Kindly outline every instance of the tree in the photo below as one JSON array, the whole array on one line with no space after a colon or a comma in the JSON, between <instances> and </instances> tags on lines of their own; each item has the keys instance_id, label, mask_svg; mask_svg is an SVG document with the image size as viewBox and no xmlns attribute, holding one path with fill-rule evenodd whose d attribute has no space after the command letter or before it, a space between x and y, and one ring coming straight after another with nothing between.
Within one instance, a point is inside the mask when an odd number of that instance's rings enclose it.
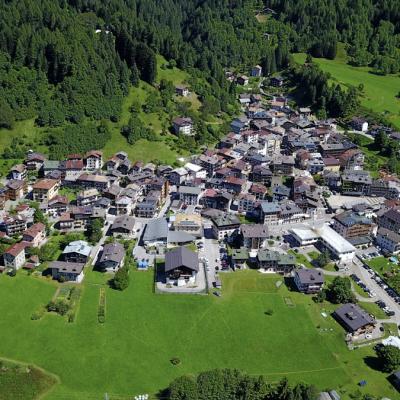
<instances>
[{"instance_id":1,"label":"tree","mask_svg":"<svg viewBox=\"0 0 400 400\"><path fill-rule=\"evenodd\" d=\"M326 267L329 262L331 261L329 252L325 250L319 254L316 260L317 265L321 268L322 268Z\"/></svg>"},{"instance_id":2,"label":"tree","mask_svg":"<svg viewBox=\"0 0 400 400\"><path fill-rule=\"evenodd\" d=\"M112 282L114 289L122 291L126 289L129 285L129 272L127 267L123 265L116 273Z\"/></svg>"},{"instance_id":3,"label":"tree","mask_svg":"<svg viewBox=\"0 0 400 400\"><path fill-rule=\"evenodd\" d=\"M0 128L12 129L14 125L15 121L15 119L13 111L9 105L5 100L4 98L0 98Z\"/></svg>"},{"instance_id":4,"label":"tree","mask_svg":"<svg viewBox=\"0 0 400 400\"><path fill-rule=\"evenodd\" d=\"M376 348L376 353L382 365L382 370L388 373L392 372L400 367L400 349L395 346L389 345L388 346L378 345Z\"/></svg>"},{"instance_id":5,"label":"tree","mask_svg":"<svg viewBox=\"0 0 400 400\"><path fill-rule=\"evenodd\" d=\"M329 286L327 293L327 297L331 302L336 304L353 303L356 301L355 297L351 289L351 282L349 278L345 277L341 277L337 276L339 277L335 277L331 284Z\"/></svg>"},{"instance_id":6,"label":"tree","mask_svg":"<svg viewBox=\"0 0 400 400\"><path fill-rule=\"evenodd\" d=\"M94 244L98 243L101 239L103 235L102 228L103 230L104 224L104 220L101 218L94 218L90 223L87 228L86 235L89 241L93 244Z\"/></svg>"},{"instance_id":7,"label":"tree","mask_svg":"<svg viewBox=\"0 0 400 400\"><path fill-rule=\"evenodd\" d=\"M198 400L198 394L197 385L196 381L192 378L187 376L183 376L176 379L169 385L168 392L168 398L171 400Z\"/></svg>"}]
</instances>

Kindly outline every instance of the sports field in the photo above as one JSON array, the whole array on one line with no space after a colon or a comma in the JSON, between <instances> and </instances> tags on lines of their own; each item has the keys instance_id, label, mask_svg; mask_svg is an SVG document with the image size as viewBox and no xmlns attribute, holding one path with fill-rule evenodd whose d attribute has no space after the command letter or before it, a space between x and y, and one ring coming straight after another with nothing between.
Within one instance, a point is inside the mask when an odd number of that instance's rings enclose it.
<instances>
[{"instance_id":1,"label":"sports field","mask_svg":"<svg viewBox=\"0 0 400 400\"><path fill-rule=\"evenodd\" d=\"M330 73L335 82L345 85L352 85L358 87L359 84L363 84L365 94L361 99L362 105L371 110L385 115L387 119L400 128L400 100L397 96L400 89L400 79L399 75L393 75L381 76L372 73L370 68L366 67L354 67L348 64L346 55L343 48L339 46L338 57L334 60L330 60L319 58L314 60L323 70ZM294 54L295 62L304 63L306 56L304 53Z\"/></svg>"},{"instance_id":2,"label":"sports field","mask_svg":"<svg viewBox=\"0 0 400 400\"><path fill-rule=\"evenodd\" d=\"M30 319L32 312L49 301L55 292L57 284L20 273L14 278L0 275L0 356L35 364L58 376L61 382L45 399L50 400L62 400L101 399L107 392L112 400L124 400L140 393L156 393L177 376L218 367L239 368L251 374L265 374L270 382L275 382L285 375L292 381L305 381L317 384L319 388L336 388L346 392L343 399L357 390L357 382L365 378L369 384L362 391L386 396L394 400L400 398L388 384L383 374L372 369L366 365L364 358L373 356L372 349L365 348L350 352L344 345L342 329L329 317L323 318L320 311L330 312L332 306L314 304L310 297L289 291L284 284L275 285L282 278L274 275L262 275L254 271L246 271L223 276L223 296L183 295L157 295L152 292L153 272L135 272L131 274L131 286L123 293L106 288L106 323L99 325L97 317L99 293L103 280L91 272L84 283L80 307L76 322L68 323L61 316L47 315L37 322ZM178 356L182 363L174 367L169 360Z\"/></svg>"}]
</instances>

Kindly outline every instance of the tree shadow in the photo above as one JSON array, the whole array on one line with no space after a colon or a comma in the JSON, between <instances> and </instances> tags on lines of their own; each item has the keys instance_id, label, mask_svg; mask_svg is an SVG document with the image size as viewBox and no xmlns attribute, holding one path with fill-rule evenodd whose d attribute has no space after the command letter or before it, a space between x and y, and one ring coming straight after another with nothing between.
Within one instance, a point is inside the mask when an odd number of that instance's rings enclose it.
<instances>
[{"instance_id":1,"label":"tree shadow","mask_svg":"<svg viewBox=\"0 0 400 400\"><path fill-rule=\"evenodd\" d=\"M366 356L365 358L364 356L364 361L367 366L374 370L382 372L382 364L379 358L378 357L370 356Z\"/></svg>"}]
</instances>

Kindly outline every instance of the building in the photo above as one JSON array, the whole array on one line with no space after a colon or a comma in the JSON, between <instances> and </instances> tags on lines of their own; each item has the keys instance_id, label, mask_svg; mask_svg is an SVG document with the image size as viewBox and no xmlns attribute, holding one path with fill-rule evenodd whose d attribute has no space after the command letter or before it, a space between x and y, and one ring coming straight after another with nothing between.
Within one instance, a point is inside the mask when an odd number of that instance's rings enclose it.
<instances>
[{"instance_id":1,"label":"building","mask_svg":"<svg viewBox=\"0 0 400 400\"><path fill-rule=\"evenodd\" d=\"M392 254L398 254L400 251L400 234L387 229L382 227L378 229L376 237L376 241L377 245L381 247L381 249L386 251Z\"/></svg>"},{"instance_id":2,"label":"building","mask_svg":"<svg viewBox=\"0 0 400 400\"><path fill-rule=\"evenodd\" d=\"M22 240L30 244L28 245L34 247L39 247L44 241L46 237L46 228L44 224L42 223L35 223L24 231Z\"/></svg>"},{"instance_id":3,"label":"building","mask_svg":"<svg viewBox=\"0 0 400 400\"><path fill-rule=\"evenodd\" d=\"M168 223L166 218L159 218L151 220L147 223L143 234L142 241L147 248L152 247L158 247L166 245L167 241L168 233Z\"/></svg>"},{"instance_id":4,"label":"building","mask_svg":"<svg viewBox=\"0 0 400 400\"><path fill-rule=\"evenodd\" d=\"M126 215L122 215L117 217L116 217L110 229L112 234L114 237L119 236L126 238L131 238L134 234L135 218Z\"/></svg>"},{"instance_id":5,"label":"building","mask_svg":"<svg viewBox=\"0 0 400 400\"><path fill-rule=\"evenodd\" d=\"M241 269L245 267L249 258L249 252L247 248L242 247L238 249L232 249L231 258L231 263L233 268L236 269L236 268Z\"/></svg>"},{"instance_id":6,"label":"building","mask_svg":"<svg viewBox=\"0 0 400 400\"><path fill-rule=\"evenodd\" d=\"M296 269L294 272L294 282L298 290L303 293L310 294L318 293L322 289L324 282L324 277L322 272L312 269L307 269Z\"/></svg>"},{"instance_id":7,"label":"building","mask_svg":"<svg viewBox=\"0 0 400 400\"><path fill-rule=\"evenodd\" d=\"M379 215L377 220L378 222L378 226L381 228L385 228L394 232L399 233L400 233L400 207L395 207L397 208L392 208L380 215Z\"/></svg>"},{"instance_id":8,"label":"building","mask_svg":"<svg viewBox=\"0 0 400 400\"><path fill-rule=\"evenodd\" d=\"M27 174L27 169L25 165L23 164L17 164L11 168L9 174L9 178L13 180L23 180L26 178Z\"/></svg>"},{"instance_id":9,"label":"building","mask_svg":"<svg viewBox=\"0 0 400 400\"><path fill-rule=\"evenodd\" d=\"M222 240L230 235L240 228L240 222L238 218L234 215L229 214L225 214L224 216L219 217L215 217L211 219L212 223L212 229L214 237L218 239L218 240Z\"/></svg>"},{"instance_id":10,"label":"building","mask_svg":"<svg viewBox=\"0 0 400 400\"><path fill-rule=\"evenodd\" d=\"M103 166L103 155L102 151L94 150L93 150L86 153L84 158L85 162L85 166L87 170L93 171L96 170L100 170Z\"/></svg>"},{"instance_id":11,"label":"building","mask_svg":"<svg viewBox=\"0 0 400 400\"><path fill-rule=\"evenodd\" d=\"M62 257L65 262L74 263L81 263L85 264L89 259L92 248L86 241L79 240L75 241L69 243L65 248L62 253Z\"/></svg>"},{"instance_id":12,"label":"building","mask_svg":"<svg viewBox=\"0 0 400 400\"><path fill-rule=\"evenodd\" d=\"M175 87L175 91L177 95L184 97L187 97L189 94L189 90L186 86L180 85L179 85Z\"/></svg>"},{"instance_id":13,"label":"building","mask_svg":"<svg viewBox=\"0 0 400 400\"><path fill-rule=\"evenodd\" d=\"M88 189L80 191L77 196L77 205L80 206L94 205L100 196L99 192L97 189L93 188L94 189Z\"/></svg>"},{"instance_id":14,"label":"building","mask_svg":"<svg viewBox=\"0 0 400 400\"><path fill-rule=\"evenodd\" d=\"M257 65L253 67L252 68L250 73L251 77L261 77L262 75L262 67L259 65Z\"/></svg>"},{"instance_id":15,"label":"building","mask_svg":"<svg viewBox=\"0 0 400 400\"><path fill-rule=\"evenodd\" d=\"M349 303L343 305L336 310L333 314L333 316L346 330L349 333L354 337L363 334L372 332L376 324L376 322L374 318L356 304Z\"/></svg>"},{"instance_id":16,"label":"building","mask_svg":"<svg viewBox=\"0 0 400 400\"><path fill-rule=\"evenodd\" d=\"M77 184L84 188L95 188L99 190L99 191L103 191L107 189L110 185L110 183L107 177L103 175L97 174L93 174L83 173L77 178L76 183Z\"/></svg>"},{"instance_id":17,"label":"building","mask_svg":"<svg viewBox=\"0 0 400 400\"><path fill-rule=\"evenodd\" d=\"M372 220L364 216L350 210L342 213L338 214L333 217L333 223L331 227L342 236L347 239L364 236L372 235L375 225Z\"/></svg>"},{"instance_id":18,"label":"building","mask_svg":"<svg viewBox=\"0 0 400 400\"><path fill-rule=\"evenodd\" d=\"M0 230L5 231L8 236L12 236L16 235L21 234L27 229L27 219L24 217L20 215L15 215L17 216L8 216L4 217L2 221L0 223Z\"/></svg>"},{"instance_id":19,"label":"building","mask_svg":"<svg viewBox=\"0 0 400 400\"><path fill-rule=\"evenodd\" d=\"M18 242L13 245L6 250L3 255L4 265L6 267L12 268L17 270L21 268L25 263L26 259L25 256L25 250L26 244L23 242Z\"/></svg>"},{"instance_id":20,"label":"building","mask_svg":"<svg viewBox=\"0 0 400 400\"><path fill-rule=\"evenodd\" d=\"M81 283L84 277L84 272L83 272L85 264L83 263L58 261L54 261L49 264L49 269L51 270L51 274L53 278L61 282L70 282Z\"/></svg>"},{"instance_id":21,"label":"building","mask_svg":"<svg viewBox=\"0 0 400 400\"><path fill-rule=\"evenodd\" d=\"M165 271L167 284L168 283L176 284L178 286L183 286L189 284L194 284L199 270L199 265L198 254L184 247L179 247L167 252L165 256Z\"/></svg>"},{"instance_id":22,"label":"building","mask_svg":"<svg viewBox=\"0 0 400 400\"><path fill-rule=\"evenodd\" d=\"M60 187L60 182L57 180L45 178L36 182L33 186L33 200L40 202L48 202L56 196Z\"/></svg>"},{"instance_id":23,"label":"building","mask_svg":"<svg viewBox=\"0 0 400 400\"><path fill-rule=\"evenodd\" d=\"M342 176L342 194L346 195L359 196L364 196L369 194L372 181L369 171L359 170L345 170Z\"/></svg>"},{"instance_id":24,"label":"building","mask_svg":"<svg viewBox=\"0 0 400 400\"><path fill-rule=\"evenodd\" d=\"M176 134L181 134L185 135L190 136L194 135L194 128L192 119L189 117L184 118L180 117L173 120L173 129Z\"/></svg>"},{"instance_id":25,"label":"building","mask_svg":"<svg viewBox=\"0 0 400 400\"><path fill-rule=\"evenodd\" d=\"M276 251L272 251L265 248L258 251L257 256L257 261L258 267L266 270L272 272L286 274L292 272L296 265L296 259L294 255L280 253Z\"/></svg>"},{"instance_id":26,"label":"building","mask_svg":"<svg viewBox=\"0 0 400 400\"><path fill-rule=\"evenodd\" d=\"M26 192L27 186L25 181L23 180L11 180L6 183L6 200L10 200L15 201L19 200L23 198Z\"/></svg>"},{"instance_id":27,"label":"building","mask_svg":"<svg viewBox=\"0 0 400 400\"><path fill-rule=\"evenodd\" d=\"M140 218L153 218L157 214L158 208L158 201L155 199L145 198L144 200L136 205L135 211L135 215Z\"/></svg>"},{"instance_id":28,"label":"building","mask_svg":"<svg viewBox=\"0 0 400 400\"><path fill-rule=\"evenodd\" d=\"M260 220L266 225L277 225L279 222L279 217L281 212L281 208L279 204L274 202L270 202L262 201L260 207Z\"/></svg>"},{"instance_id":29,"label":"building","mask_svg":"<svg viewBox=\"0 0 400 400\"><path fill-rule=\"evenodd\" d=\"M179 213L175 215L175 219L173 223L174 230L180 232L184 232L188 234L192 235L196 237L203 237L202 217L198 214L193 214Z\"/></svg>"},{"instance_id":30,"label":"building","mask_svg":"<svg viewBox=\"0 0 400 400\"><path fill-rule=\"evenodd\" d=\"M278 76L276 77L271 77L270 81L270 85L276 87L282 87L284 84L284 79L282 77Z\"/></svg>"},{"instance_id":31,"label":"building","mask_svg":"<svg viewBox=\"0 0 400 400\"><path fill-rule=\"evenodd\" d=\"M368 128L369 124L368 123L365 119L356 117L354 117L351 121L351 126L354 130L362 132L368 132Z\"/></svg>"},{"instance_id":32,"label":"building","mask_svg":"<svg viewBox=\"0 0 400 400\"><path fill-rule=\"evenodd\" d=\"M202 191L201 188L197 187L187 186L180 186L178 190L179 200L183 202L184 204L189 205L194 205L194 206L198 205L200 196Z\"/></svg>"},{"instance_id":33,"label":"building","mask_svg":"<svg viewBox=\"0 0 400 400\"><path fill-rule=\"evenodd\" d=\"M43 154L34 152L28 152L25 162L25 166L26 165L28 170L34 170L38 171L42 168L44 161L45 163L46 158Z\"/></svg>"},{"instance_id":34,"label":"building","mask_svg":"<svg viewBox=\"0 0 400 400\"><path fill-rule=\"evenodd\" d=\"M116 211L117 215L131 215L133 210L134 204L131 197L126 196L119 196L115 201Z\"/></svg>"},{"instance_id":35,"label":"building","mask_svg":"<svg viewBox=\"0 0 400 400\"><path fill-rule=\"evenodd\" d=\"M268 226L261 224L244 224L240 226L240 231L243 237L243 246L248 249L257 250L264 247L266 241L269 235Z\"/></svg>"},{"instance_id":36,"label":"building","mask_svg":"<svg viewBox=\"0 0 400 400\"><path fill-rule=\"evenodd\" d=\"M106 272L115 272L123 266L125 254L124 246L118 242L114 243L105 244L101 253L98 263L98 267L102 270Z\"/></svg>"},{"instance_id":37,"label":"building","mask_svg":"<svg viewBox=\"0 0 400 400\"><path fill-rule=\"evenodd\" d=\"M248 85L249 81L249 79L246 75L242 75L238 77L236 81L237 81L238 84L244 86Z\"/></svg>"}]
</instances>

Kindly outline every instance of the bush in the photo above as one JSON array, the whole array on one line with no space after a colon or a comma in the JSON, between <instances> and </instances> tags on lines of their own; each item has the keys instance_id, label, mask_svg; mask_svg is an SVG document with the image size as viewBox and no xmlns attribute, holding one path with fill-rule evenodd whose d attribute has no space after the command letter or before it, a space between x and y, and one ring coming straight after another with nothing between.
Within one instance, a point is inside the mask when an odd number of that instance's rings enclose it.
<instances>
[{"instance_id":1,"label":"bush","mask_svg":"<svg viewBox=\"0 0 400 400\"><path fill-rule=\"evenodd\" d=\"M117 271L112 282L112 287L113 285L114 289L122 291L126 289L129 285L129 273L128 269L125 265Z\"/></svg>"},{"instance_id":2,"label":"bush","mask_svg":"<svg viewBox=\"0 0 400 400\"><path fill-rule=\"evenodd\" d=\"M175 357L170 360L170 361L172 365L178 365L182 362L181 361L178 357Z\"/></svg>"}]
</instances>

